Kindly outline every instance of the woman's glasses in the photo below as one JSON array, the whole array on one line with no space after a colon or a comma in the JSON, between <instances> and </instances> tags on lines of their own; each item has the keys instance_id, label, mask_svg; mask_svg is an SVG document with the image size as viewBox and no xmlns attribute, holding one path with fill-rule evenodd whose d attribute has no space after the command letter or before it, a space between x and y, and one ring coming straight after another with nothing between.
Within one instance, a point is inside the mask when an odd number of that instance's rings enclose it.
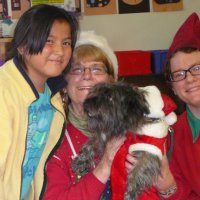
<instances>
[{"instance_id":1,"label":"woman's glasses","mask_svg":"<svg viewBox=\"0 0 200 200\"><path fill-rule=\"evenodd\" d=\"M89 65L91 66L86 67L83 65L79 63L78 64L74 64L74 66L72 63L72 66L70 70L69 69L69 74L76 75L82 75L84 74L86 70L89 70L90 71L92 75L103 75L107 73L107 69L105 65L102 63L96 63Z\"/></svg>"},{"instance_id":2,"label":"woman's glasses","mask_svg":"<svg viewBox=\"0 0 200 200\"><path fill-rule=\"evenodd\" d=\"M200 65L195 65L186 70L182 70L173 72L169 75L169 81L174 82L180 81L185 79L187 76L187 72L190 72L193 76L200 75Z\"/></svg>"}]
</instances>

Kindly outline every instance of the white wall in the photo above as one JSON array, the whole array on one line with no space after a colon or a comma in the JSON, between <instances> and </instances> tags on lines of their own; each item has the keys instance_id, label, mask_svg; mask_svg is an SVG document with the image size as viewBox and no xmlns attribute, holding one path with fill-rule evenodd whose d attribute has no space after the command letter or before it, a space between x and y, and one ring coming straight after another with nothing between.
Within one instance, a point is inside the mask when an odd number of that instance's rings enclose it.
<instances>
[{"instance_id":1,"label":"white wall","mask_svg":"<svg viewBox=\"0 0 200 200\"><path fill-rule=\"evenodd\" d=\"M95 30L96 32L105 36L114 50L148 50L167 49L169 46L174 35L179 27L191 13L195 11L200 17L200 0L183 0L184 7L183 11L163 12L138 13L130 14L117 14L109 15L87 16L83 16L80 20L80 26L82 30Z\"/></svg>"}]
</instances>

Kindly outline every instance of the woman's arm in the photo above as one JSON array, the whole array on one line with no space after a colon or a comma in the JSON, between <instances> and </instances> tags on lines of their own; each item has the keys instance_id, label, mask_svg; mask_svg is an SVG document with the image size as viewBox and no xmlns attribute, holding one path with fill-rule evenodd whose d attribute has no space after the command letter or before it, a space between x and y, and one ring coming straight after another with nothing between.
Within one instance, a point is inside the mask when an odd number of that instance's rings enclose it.
<instances>
[{"instance_id":1,"label":"woman's arm","mask_svg":"<svg viewBox=\"0 0 200 200\"><path fill-rule=\"evenodd\" d=\"M81 198L81 200L99 200L99 199L105 188L105 184L110 176L110 171L113 159L116 153L126 138L121 138L119 139L113 139L109 141L106 147L105 151L101 160L94 170L85 175L81 177L80 181L77 183L73 183L73 174L71 170L71 165L68 157L70 156L65 145L69 145L67 142L63 142L53 157L49 160L46 168L47 180L47 185L43 200L76 200Z\"/></svg>"},{"instance_id":2,"label":"woman's arm","mask_svg":"<svg viewBox=\"0 0 200 200\"><path fill-rule=\"evenodd\" d=\"M104 189L105 185L98 180L91 172L86 175L82 177L78 183L73 184L71 179L70 176L69 167L71 166L67 166L62 160L58 160L58 159L54 157L48 162L47 166L46 171L48 179L47 186L43 200L76 200L81 198L83 200L92 200L99 199L100 196Z\"/></svg>"}]
</instances>

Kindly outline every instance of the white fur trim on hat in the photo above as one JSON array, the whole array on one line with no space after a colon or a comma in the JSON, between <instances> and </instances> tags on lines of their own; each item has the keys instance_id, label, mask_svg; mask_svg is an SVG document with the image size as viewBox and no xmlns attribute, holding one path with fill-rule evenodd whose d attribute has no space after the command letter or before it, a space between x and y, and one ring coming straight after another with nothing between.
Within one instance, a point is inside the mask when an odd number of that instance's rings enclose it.
<instances>
[{"instance_id":1,"label":"white fur trim on hat","mask_svg":"<svg viewBox=\"0 0 200 200\"><path fill-rule=\"evenodd\" d=\"M157 147L153 145L145 143L138 143L130 145L129 150L129 152L130 154L135 151L145 151L153 154L158 156L161 161L162 159L162 154L161 150Z\"/></svg>"},{"instance_id":2,"label":"white fur trim on hat","mask_svg":"<svg viewBox=\"0 0 200 200\"><path fill-rule=\"evenodd\" d=\"M90 44L95 46L101 49L108 57L113 65L114 69L115 78L117 79L118 73L118 64L116 54L115 56L114 52L109 45L107 41L103 36L99 35L97 35L94 31L90 30L92 31L81 31L78 39L75 46L76 47L83 45Z\"/></svg>"},{"instance_id":3,"label":"white fur trim on hat","mask_svg":"<svg viewBox=\"0 0 200 200\"><path fill-rule=\"evenodd\" d=\"M169 113L166 117L165 115L165 121L166 121L168 125L173 125L177 120L177 115L173 112Z\"/></svg>"}]
</instances>

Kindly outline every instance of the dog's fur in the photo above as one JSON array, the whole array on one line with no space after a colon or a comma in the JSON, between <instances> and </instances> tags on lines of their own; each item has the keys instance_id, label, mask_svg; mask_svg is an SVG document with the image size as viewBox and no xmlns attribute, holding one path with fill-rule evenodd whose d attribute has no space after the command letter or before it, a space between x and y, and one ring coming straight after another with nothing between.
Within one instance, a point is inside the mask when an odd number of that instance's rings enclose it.
<instances>
[{"instance_id":1,"label":"dog's fur","mask_svg":"<svg viewBox=\"0 0 200 200\"><path fill-rule=\"evenodd\" d=\"M76 174L83 174L83 172L87 172L93 169L94 165L98 164L98 160L102 158L107 141L114 137L124 136L130 130L134 132L147 122L145 116L149 114L148 104L145 98L144 91L138 89L138 88L122 83L105 84L103 83L95 86L84 103L84 110L88 118L88 128L94 135L89 139L88 143L83 146L78 156L72 161L72 167ZM125 200L135 200L142 192L151 187L157 177L160 173L160 161L158 157L147 152L139 151L133 154L139 159L133 171L128 175L127 186L127 190L124 196Z\"/></svg>"}]
</instances>

